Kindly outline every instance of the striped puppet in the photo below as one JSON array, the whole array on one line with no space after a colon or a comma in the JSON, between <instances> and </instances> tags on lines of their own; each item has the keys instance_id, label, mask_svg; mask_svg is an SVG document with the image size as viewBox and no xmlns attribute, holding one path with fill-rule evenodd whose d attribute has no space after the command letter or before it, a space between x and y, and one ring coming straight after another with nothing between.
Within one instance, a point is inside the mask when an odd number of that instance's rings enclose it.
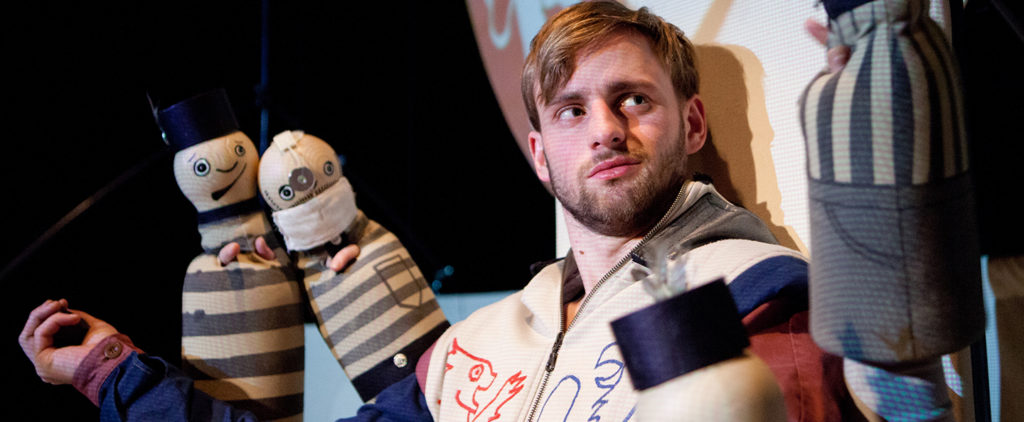
<instances>
[{"instance_id":1,"label":"striped puppet","mask_svg":"<svg viewBox=\"0 0 1024 422\"><path fill-rule=\"evenodd\" d=\"M203 252L188 267L183 287L182 346L184 371L195 381L195 387L213 397L254 413L260 420L301 420L303 401L304 349L302 294L285 252L274 244L272 229L255 196L258 152L248 137L239 130L225 92L216 91L194 97L159 111L157 117L166 140L178 150L174 158L174 174L179 187L197 209ZM216 253L229 242L237 242L242 248L235 261L223 266ZM254 241L259 236L264 236L270 247L276 249L278 259L266 261L254 252Z\"/></svg>"},{"instance_id":2,"label":"striped puppet","mask_svg":"<svg viewBox=\"0 0 1024 422\"><path fill-rule=\"evenodd\" d=\"M298 131L285 131L276 136L262 158L259 171L259 186L266 203L274 210L273 219L294 257L322 335L363 400L370 400L387 386L413 373L419 357L449 325L424 278L406 250L395 236L358 210L351 185L342 174L337 155L327 143L317 137ZM335 273L326 264L339 249L348 244L358 244L361 252L354 262L340 273Z\"/></svg>"},{"instance_id":3,"label":"striped puppet","mask_svg":"<svg viewBox=\"0 0 1024 422\"><path fill-rule=\"evenodd\" d=\"M807 145L811 225L811 328L814 339L825 351L868 364L901 365L936 361L941 355L961 350L980 337L984 325L981 301L979 256L968 167L968 152L959 77L948 42L939 26L928 17L928 0L824 1L830 16L828 47L846 45L851 49L850 60L841 72L820 74L807 88L801 102L801 117Z\"/></svg>"}]
</instances>

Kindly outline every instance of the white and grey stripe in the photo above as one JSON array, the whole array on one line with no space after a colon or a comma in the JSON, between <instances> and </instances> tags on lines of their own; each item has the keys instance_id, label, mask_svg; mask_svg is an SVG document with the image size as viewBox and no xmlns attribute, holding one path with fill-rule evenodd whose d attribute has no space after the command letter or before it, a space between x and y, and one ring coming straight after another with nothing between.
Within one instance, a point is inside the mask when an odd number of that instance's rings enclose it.
<instances>
[{"instance_id":1,"label":"white and grey stripe","mask_svg":"<svg viewBox=\"0 0 1024 422\"><path fill-rule=\"evenodd\" d=\"M429 344L410 350L410 346L447 322L423 276L408 253L395 236L360 212L351 233L347 233L350 240L362 248L359 257L343 273L335 273L325 266L324 262L331 254L324 248L297 253L296 264L301 271L312 309L326 342L350 379L356 379L382 363L393 359L397 353L404 350L415 355L405 357L412 363ZM357 389L365 401L379 393L377 386L390 384L384 382ZM380 375L386 377L412 373L415 366L409 363L408 368Z\"/></svg>"},{"instance_id":2,"label":"white and grey stripe","mask_svg":"<svg viewBox=\"0 0 1024 422\"><path fill-rule=\"evenodd\" d=\"M300 372L304 370L304 347L297 347L284 350L222 358L208 358L201 360L187 360L187 371L197 374L195 380L212 380L222 378L244 378Z\"/></svg>"},{"instance_id":3,"label":"white and grey stripe","mask_svg":"<svg viewBox=\"0 0 1024 422\"><path fill-rule=\"evenodd\" d=\"M241 243L243 250L232 263L222 266L214 252L201 255L194 259L188 268L183 286L182 307L182 349L184 370L195 382L197 388L215 398L252 412L262 420L292 420L301 418L302 408L304 365L303 296L285 251L279 247L274 249L278 259L270 261L264 260L251 250L256 236L272 237L268 231L246 233L246 239ZM261 212L235 217L199 227L204 239L238 240L239 227L234 224L244 220L247 231L257 227L269 230L270 226Z\"/></svg>"},{"instance_id":4,"label":"white and grey stripe","mask_svg":"<svg viewBox=\"0 0 1024 422\"><path fill-rule=\"evenodd\" d=\"M289 327L279 329L226 335L210 336L182 337L182 347L186 352L185 356L189 359L225 359L252 354L265 353L290 349L304 344L304 335ZM265 341L267 337L272 337L274 342Z\"/></svg>"},{"instance_id":5,"label":"white and grey stripe","mask_svg":"<svg viewBox=\"0 0 1024 422\"><path fill-rule=\"evenodd\" d=\"M861 185L906 186L959 176L967 170L967 149L957 74L948 45L939 28L929 19L920 19L909 24L906 16L919 14L918 5L895 0L872 2L841 15L831 22L831 45L844 44L851 46L851 58L842 72L820 74L809 86L801 102L801 117L808 142L808 171L811 178L822 182Z\"/></svg>"},{"instance_id":6,"label":"white and grey stripe","mask_svg":"<svg viewBox=\"0 0 1024 422\"><path fill-rule=\"evenodd\" d=\"M810 265L811 332L817 344L830 353L865 362L886 363L919 362L961 349L979 337L983 324L980 297L980 276L961 97L955 64L945 37L926 13L928 0L873 0L841 14L830 22L830 46L845 44L851 48L850 60L841 72L819 74L801 98L801 117L807 142L809 211L813 260Z\"/></svg>"}]
</instances>

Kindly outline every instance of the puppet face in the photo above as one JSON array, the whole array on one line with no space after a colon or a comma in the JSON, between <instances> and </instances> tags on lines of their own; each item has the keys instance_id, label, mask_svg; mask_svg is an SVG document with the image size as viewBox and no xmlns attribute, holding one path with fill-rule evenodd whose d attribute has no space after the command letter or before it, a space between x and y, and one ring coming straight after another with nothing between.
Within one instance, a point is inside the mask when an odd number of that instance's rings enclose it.
<instances>
[{"instance_id":1,"label":"puppet face","mask_svg":"<svg viewBox=\"0 0 1024 422\"><path fill-rule=\"evenodd\" d=\"M255 196L258 153L253 143L244 133L237 131L225 136L208 140L179 151L174 158L174 174L178 185L184 194L200 212L207 211L246 200Z\"/></svg>"},{"instance_id":2,"label":"puppet face","mask_svg":"<svg viewBox=\"0 0 1024 422\"><path fill-rule=\"evenodd\" d=\"M259 166L259 185L261 194L269 206L276 211L291 208L307 201L334 184L342 177L341 168L336 154L329 144L317 137L298 131L291 131L293 142L290 146L283 145L277 137L264 153Z\"/></svg>"}]
</instances>

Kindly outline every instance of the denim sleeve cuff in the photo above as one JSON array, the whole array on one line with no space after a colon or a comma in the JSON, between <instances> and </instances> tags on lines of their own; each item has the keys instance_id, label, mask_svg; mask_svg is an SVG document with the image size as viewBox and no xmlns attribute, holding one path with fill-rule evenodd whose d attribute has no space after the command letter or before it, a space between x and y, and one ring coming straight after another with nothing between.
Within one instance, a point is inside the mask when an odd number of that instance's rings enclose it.
<instances>
[{"instance_id":1,"label":"denim sleeve cuff","mask_svg":"<svg viewBox=\"0 0 1024 422\"><path fill-rule=\"evenodd\" d=\"M131 341L127 336L118 333L107 337L94 347L78 366L72 380L72 385L89 399L93 404L98 406L99 400L99 390L103 383L113 370L131 355L131 352L142 353Z\"/></svg>"}]
</instances>

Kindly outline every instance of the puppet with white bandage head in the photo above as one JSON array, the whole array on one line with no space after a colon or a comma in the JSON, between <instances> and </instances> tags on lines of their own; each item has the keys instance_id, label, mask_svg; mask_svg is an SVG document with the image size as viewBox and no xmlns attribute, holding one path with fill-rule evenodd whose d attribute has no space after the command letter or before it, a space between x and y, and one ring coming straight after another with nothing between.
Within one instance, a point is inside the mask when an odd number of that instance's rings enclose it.
<instances>
[{"instance_id":1,"label":"puppet with white bandage head","mask_svg":"<svg viewBox=\"0 0 1024 422\"><path fill-rule=\"evenodd\" d=\"M414 372L417 359L448 324L423 276L407 251L393 234L366 216L357 208L353 188L343 175L338 156L324 140L301 131L286 131L277 135L261 159L258 179L261 194L272 210L273 219L300 273L321 333L332 352L364 400L369 400L386 387ZM358 245L359 257L339 273L330 268L331 258L350 245ZM382 345L372 336L352 335L359 327L384 327L380 337L394 339Z\"/></svg>"}]
</instances>

